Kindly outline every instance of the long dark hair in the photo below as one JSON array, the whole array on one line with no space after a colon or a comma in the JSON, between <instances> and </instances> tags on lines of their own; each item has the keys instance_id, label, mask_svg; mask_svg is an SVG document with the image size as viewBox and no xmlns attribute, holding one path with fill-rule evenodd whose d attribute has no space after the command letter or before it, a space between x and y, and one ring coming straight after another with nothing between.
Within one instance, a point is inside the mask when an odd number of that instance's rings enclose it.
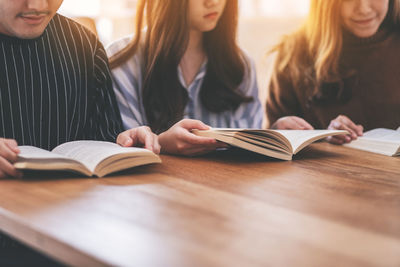
<instances>
[{"instance_id":1,"label":"long dark hair","mask_svg":"<svg viewBox=\"0 0 400 267\"><path fill-rule=\"evenodd\" d=\"M187 92L179 82L177 68L186 50L189 38L188 7L188 0L139 0L136 19L136 36L125 48L110 59L111 68L115 68L124 63L138 51L141 38L141 33L145 23L147 27L144 42L144 65L143 99L143 103L148 122L153 131L159 133L166 130L183 117L184 110L188 100ZM236 42L236 33L238 21L238 0L227 0L224 11L215 29L204 34L204 48L208 57L207 70L200 92L200 98L203 105L209 110L217 113L229 110L235 110L243 103L252 101L253 97L245 97L238 89L244 78L247 65L246 61Z\"/></svg>"}]
</instances>

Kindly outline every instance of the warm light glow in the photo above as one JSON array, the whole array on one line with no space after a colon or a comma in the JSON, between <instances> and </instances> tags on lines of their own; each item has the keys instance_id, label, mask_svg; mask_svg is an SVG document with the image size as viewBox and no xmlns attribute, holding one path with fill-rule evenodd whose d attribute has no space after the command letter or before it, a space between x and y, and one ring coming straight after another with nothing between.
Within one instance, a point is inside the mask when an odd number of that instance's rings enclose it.
<instances>
[{"instance_id":1,"label":"warm light glow","mask_svg":"<svg viewBox=\"0 0 400 267\"><path fill-rule=\"evenodd\" d=\"M101 15L100 12L100 2L101 0L64 0L62 5L61 6L59 11L60 13L70 17L86 16L91 17L97 17Z\"/></svg>"},{"instance_id":2,"label":"warm light glow","mask_svg":"<svg viewBox=\"0 0 400 267\"><path fill-rule=\"evenodd\" d=\"M134 14L137 0L64 0L59 12L70 17L74 17L87 16L95 19L97 23L99 35L103 42L108 43L125 35L131 34ZM309 6L309 0L240 0L240 14L242 18L264 18L268 19L275 18L294 18L303 17L307 14Z\"/></svg>"},{"instance_id":3,"label":"warm light glow","mask_svg":"<svg viewBox=\"0 0 400 267\"><path fill-rule=\"evenodd\" d=\"M285 17L304 16L307 14L309 7L309 0L240 0L241 15L247 17Z\"/></svg>"}]
</instances>

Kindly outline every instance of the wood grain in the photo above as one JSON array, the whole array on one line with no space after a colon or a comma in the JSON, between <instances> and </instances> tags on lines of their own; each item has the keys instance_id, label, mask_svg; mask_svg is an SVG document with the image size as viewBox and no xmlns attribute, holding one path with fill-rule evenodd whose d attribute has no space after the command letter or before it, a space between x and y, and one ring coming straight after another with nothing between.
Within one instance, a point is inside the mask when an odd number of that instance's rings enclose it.
<instances>
[{"instance_id":1,"label":"wood grain","mask_svg":"<svg viewBox=\"0 0 400 267\"><path fill-rule=\"evenodd\" d=\"M84 266L325 266L400 266L400 159L377 155L319 142L302 152L291 162L284 162L241 151L221 151L205 157L191 158L162 156L163 164L140 167L111 177L97 179L39 174L30 179L0 181L0 229L54 258L71 265Z\"/></svg>"}]
</instances>

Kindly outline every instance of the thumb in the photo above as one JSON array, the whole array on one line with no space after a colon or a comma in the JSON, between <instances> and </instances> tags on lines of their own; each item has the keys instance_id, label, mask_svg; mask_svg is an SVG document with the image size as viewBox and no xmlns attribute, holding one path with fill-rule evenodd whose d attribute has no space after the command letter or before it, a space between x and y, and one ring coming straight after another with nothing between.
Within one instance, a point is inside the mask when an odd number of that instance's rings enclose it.
<instances>
[{"instance_id":1,"label":"thumb","mask_svg":"<svg viewBox=\"0 0 400 267\"><path fill-rule=\"evenodd\" d=\"M118 144L123 147L131 147L133 143L133 141L128 131L126 131L122 133L117 137L117 144Z\"/></svg>"}]
</instances>

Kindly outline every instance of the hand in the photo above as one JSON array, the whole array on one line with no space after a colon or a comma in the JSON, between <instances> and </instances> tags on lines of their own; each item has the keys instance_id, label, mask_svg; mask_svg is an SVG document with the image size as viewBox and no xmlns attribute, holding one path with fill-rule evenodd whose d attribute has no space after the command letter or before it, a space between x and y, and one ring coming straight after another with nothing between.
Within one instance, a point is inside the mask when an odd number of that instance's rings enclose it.
<instances>
[{"instance_id":1,"label":"hand","mask_svg":"<svg viewBox=\"0 0 400 267\"><path fill-rule=\"evenodd\" d=\"M278 119L271 127L271 129L290 130L313 130L314 128L307 122L303 119L299 117L295 116L288 116Z\"/></svg>"},{"instance_id":2,"label":"hand","mask_svg":"<svg viewBox=\"0 0 400 267\"><path fill-rule=\"evenodd\" d=\"M361 125L357 125L351 120L346 116L340 114L337 118L331 121L329 127L328 125L328 129L333 130L346 130L350 133L349 135L345 135L333 136L327 138L327 141L331 143L340 145L342 144L351 142L352 140L356 140L358 137L363 135L363 126Z\"/></svg>"},{"instance_id":3,"label":"hand","mask_svg":"<svg viewBox=\"0 0 400 267\"><path fill-rule=\"evenodd\" d=\"M0 178L13 177L22 177L22 173L17 170L13 165L13 163L17 161L18 155L20 152L17 142L15 140L9 139L0 138Z\"/></svg>"},{"instance_id":4,"label":"hand","mask_svg":"<svg viewBox=\"0 0 400 267\"><path fill-rule=\"evenodd\" d=\"M158 141L158 136L152 132L150 128L146 126L142 126L125 131L118 135L116 143L124 147L129 147L136 146L140 145L149 150L155 152L153 153L160 154L160 145Z\"/></svg>"},{"instance_id":5,"label":"hand","mask_svg":"<svg viewBox=\"0 0 400 267\"><path fill-rule=\"evenodd\" d=\"M171 128L159 135L159 138L163 153L191 156L201 155L213 151L218 148L225 147L229 147L226 144L219 142L213 138L202 137L194 135L191 130L195 129L204 130L208 130L210 127L201 122L197 120L184 119L172 126Z\"/></svg>"}]
</instances>

